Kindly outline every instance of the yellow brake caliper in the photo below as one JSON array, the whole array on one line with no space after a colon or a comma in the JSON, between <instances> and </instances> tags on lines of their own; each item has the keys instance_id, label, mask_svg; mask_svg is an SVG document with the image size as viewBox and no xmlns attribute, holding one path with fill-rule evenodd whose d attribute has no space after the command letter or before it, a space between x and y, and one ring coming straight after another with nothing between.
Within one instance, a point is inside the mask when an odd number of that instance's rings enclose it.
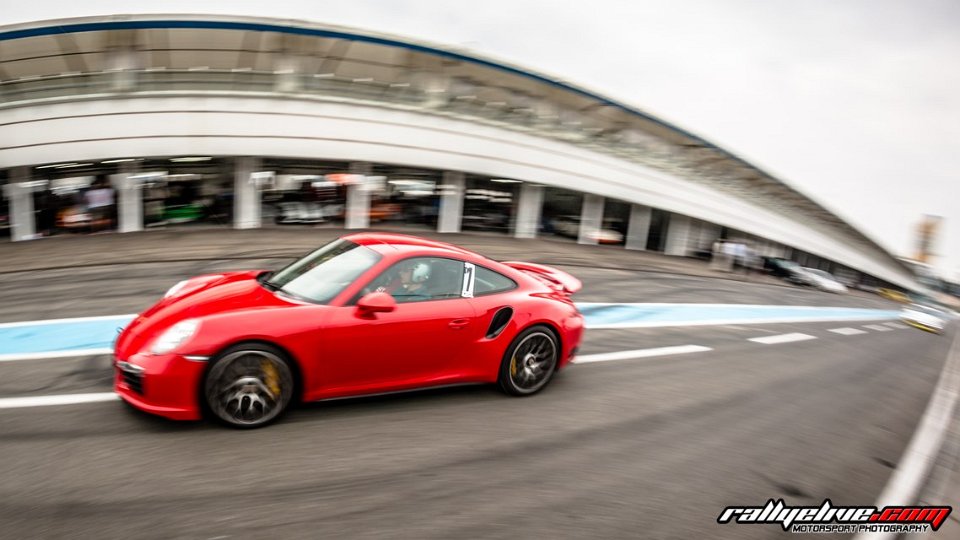
<instances>
[{"instance_id":1,"label":"yellow brake caliper","mask_svg":"<svg viewBox=\"0 0 960 540\"><path fill-rule=\"evenodd\" d=\"M273 363L267 360L261 360L261 369L264 375L264 382L268 389L273 393L275 397L279 398L281 391L279 375L276 368Z\"/></svg>"},{"instance_id":2,"label":"yellow brake caliper","mask_svg":"<svg viewBox=\"0 0 960 540\"><path fill-rule=\"evenodd\" d=\"M511 375L512 377L516 376L517 372L517 364L515 355L511 358L510 369Z\"/></svg>"}]
</instances>

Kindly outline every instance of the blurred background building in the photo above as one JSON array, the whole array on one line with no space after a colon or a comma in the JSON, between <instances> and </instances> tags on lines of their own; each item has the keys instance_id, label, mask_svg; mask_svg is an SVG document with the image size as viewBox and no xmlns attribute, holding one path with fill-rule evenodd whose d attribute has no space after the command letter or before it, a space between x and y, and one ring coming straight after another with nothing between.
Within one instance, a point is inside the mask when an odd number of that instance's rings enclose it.
<instances>
[{"instance_id":1,"label":"blurred background building","mask_svg":"<svg viewBox=\"0 0 960 540\"><path fill-rule=\"evenodd\" d=\"M911 269L861 232L788 185L725 150L653 116L572 83L461 50L398 37L298 21L242 17L172 15L93 17L0 27L0 175L4 184L0 223L12 241L69 233L187 227L254 228L304 226L358 228L386 226L445 232L473 230L524 238L547 235L587 244L607 244L680 256L705 255L718 238L747 243L759 255L789 258L804 266L827 270L852 285L918 287Z\"/></svg>"}]
</instances>

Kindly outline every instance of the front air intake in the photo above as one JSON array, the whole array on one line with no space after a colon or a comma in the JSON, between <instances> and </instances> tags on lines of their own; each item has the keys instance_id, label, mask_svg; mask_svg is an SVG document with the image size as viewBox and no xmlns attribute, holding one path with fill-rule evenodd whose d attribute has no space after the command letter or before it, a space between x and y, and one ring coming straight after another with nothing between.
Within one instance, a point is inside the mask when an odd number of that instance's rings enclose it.
<instances>
[{"instance_id":1,"label":"front air intake","mask_svg":"<svg viewBox=\"0 0 960 540\"><path fill-rule=\"evenodd\" d=\"M506 327L513 315L513 309L510 307L503 307L498 310L492 319L485 338L492 339L498 336Z\"/></svg>"}]
</instances>

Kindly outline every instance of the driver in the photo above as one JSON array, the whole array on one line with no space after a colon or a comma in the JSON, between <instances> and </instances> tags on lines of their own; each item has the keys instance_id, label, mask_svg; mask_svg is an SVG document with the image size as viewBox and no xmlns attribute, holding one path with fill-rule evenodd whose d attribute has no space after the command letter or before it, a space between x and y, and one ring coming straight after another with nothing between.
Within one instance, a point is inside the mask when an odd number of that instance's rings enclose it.
<instances>
[{"instance_id":1,"label":"driver","mask_svg":"<svg viewBox=\"0 0 960 540\"><path fill-rule=\"evenodd\" d=\"M399 302L404 302L429 299L430 295L426 291L425 284L430 277L431 269L429 263L422 261L404 261L398 264L397 275L388 285L379 287L376 291L389 293Z\"/></svg>"}]
</instances>

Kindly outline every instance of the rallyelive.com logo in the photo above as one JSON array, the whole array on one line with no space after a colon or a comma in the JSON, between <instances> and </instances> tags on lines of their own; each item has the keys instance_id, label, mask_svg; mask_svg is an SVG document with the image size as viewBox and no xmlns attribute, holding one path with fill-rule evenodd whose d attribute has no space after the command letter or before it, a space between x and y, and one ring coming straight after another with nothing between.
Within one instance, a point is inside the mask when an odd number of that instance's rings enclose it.
<instances>
[{"instance_id":1,"label":"rallyelive.com logo","mask_svg":"<svg viewBox=\"0 0 960 540\"><path fill-rule=\"evenodd\" d=\"M717 522L723 524L733 521L739 524L778 524L786 531L797 533L822 533L826 534L847 533L885 532L903 534L937 531L952 511L951 506L887 506L882 509L872 506L835 506L830 499L825 499L821 505L812 507L787 506L782 499L776 500L771 499L763 506L729 506L717 517Z\"/></svg>"}]
</instances>

